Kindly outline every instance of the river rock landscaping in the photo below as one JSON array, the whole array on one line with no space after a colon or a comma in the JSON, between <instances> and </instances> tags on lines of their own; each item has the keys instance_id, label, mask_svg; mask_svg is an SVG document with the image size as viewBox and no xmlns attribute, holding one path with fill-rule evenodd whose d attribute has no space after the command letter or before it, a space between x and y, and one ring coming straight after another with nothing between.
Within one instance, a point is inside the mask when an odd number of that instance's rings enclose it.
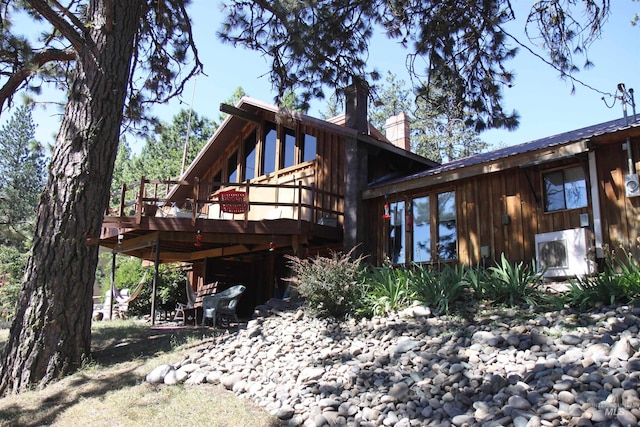
<instances>
[{"instance_id":1,"label":"river rock landscaping","mask_svg":"<svg viewBox=\"0 0 640 427\"><path fill-rule=\"evenodd\" d=\"M542 313L511 309L476 312L470 309L466 316L433 316L427 308L417 306L383 317L341 321L306 316L303 306L284 311L281 306L258 307L258 315L237 332L233 329L217 334L197 351L175 364L159 366L147 375L147 382L191 386L204 383L220 384L237 395L253 400L280 419L285 426L529 426L636 426L640 417L640 339L640 309L628 306L608 306L586 313L569 310Z\"/></svg>"}]
</instances>

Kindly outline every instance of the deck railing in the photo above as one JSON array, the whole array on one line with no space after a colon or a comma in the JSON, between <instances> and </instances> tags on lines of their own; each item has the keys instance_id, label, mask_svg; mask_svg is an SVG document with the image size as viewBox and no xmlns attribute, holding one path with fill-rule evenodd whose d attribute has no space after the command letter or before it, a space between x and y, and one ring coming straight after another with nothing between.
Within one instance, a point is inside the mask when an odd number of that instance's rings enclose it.
<instances>
[{"instance_id":1,"label":"deck railing","mask_svg":"<svg viewBox=\"0 0 640 427\"><path fill-rule=\"evenodd\" d=\"M338 223L343 216L343 197L337 194L319 190L313 184L307 185L300 180L295 183L283 184L246 182L241 184L228 182L202 181L196 178L193 182L174 180L159 180L147 179L143 176L139 182L132 185L123 184L120 191L112 196L112 204L107 216L136 216L136 222L140 223L143 216L190 216L194 225L197 218L216 219L231 219L242 220L246 223L250 220L289 218L317 223ZM178 199L169 196L176 185L190 188L189 196Z\"/></svg>"}]
</instances>

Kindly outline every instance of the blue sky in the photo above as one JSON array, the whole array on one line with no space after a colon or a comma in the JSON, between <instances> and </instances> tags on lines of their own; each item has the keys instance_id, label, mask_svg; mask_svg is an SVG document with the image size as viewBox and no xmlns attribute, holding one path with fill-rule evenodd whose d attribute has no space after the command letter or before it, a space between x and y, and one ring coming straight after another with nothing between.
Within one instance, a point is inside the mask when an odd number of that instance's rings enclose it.
<instances>
[{"instance_id":1,"label":"blue sky","mask_svg":"<svg viewBox=\"0 0 640 427\"><path fill-rule=\"evenodd\" d=\"M619 101L611 108L606 107L602 94L577 84L575 94L571 94L571 83L560 80L556 71L521 49L517 58L509 63L509 68L516 73L515 86L504 89L504 105L508 111L515 109L521 114L520 129L511 132L495 130L482 133L480 138L494 145L512 145L621 117L622 109ZM191 105L198 114L217 120L220 103L227 99L237 87L241 87L252 97L272 103L274 95L268 77L269 64L267 60L254 52L221 44L215 36L221 14L218 1L204 0L193 0L191 7L195 40L207 75L202 75L187 85L182 99L155 108L154 112L167 122L182 108L189 109ZM592 45L588 55L595 67L580 72L577 77L589 85L603 92L614 94L618 83L623 82L627 88L637 88L637 98L640 103L640 27L632 27L630 23L634 13L640 13L640 3L629 0L615 0L612 4L613 13L604 27L603 36ZM369 55L371 66L385 75L389 70L409 83L405 65L406 54L398 44L381 36L376 38ZM37 138L43 142L52 142L52 135L58 128L56 111L38 109L33 116L38 125ZM510 24L509 30L522 38L522 21L525 17L526 8L516 10L518 21ZM311 115L318 116L318 112L325 110L321 101L312 103ZM531 1L514 3L528 7ZM615 99L607 96L606 101L610 106ZM3 123L8 115L3 113Z\"/></svg>"}]
</instances>

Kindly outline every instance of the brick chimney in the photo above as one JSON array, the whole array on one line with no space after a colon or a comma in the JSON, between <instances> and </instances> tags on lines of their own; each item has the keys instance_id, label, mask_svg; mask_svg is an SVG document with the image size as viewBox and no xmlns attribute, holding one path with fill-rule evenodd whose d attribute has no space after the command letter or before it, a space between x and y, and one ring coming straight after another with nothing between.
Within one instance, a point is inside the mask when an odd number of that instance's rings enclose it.
<instances>
[{"instance_id":1,"label":"brick chimney","mask_svg":"<svg viewBox=\"0 0 640 427\"><path fill-rule=\"evenodd\" d=\"M410 140L410 126L409 121L404 113L400 111L400 113L387 119L385 123L385 135L390 142L394 144L394 145L407 151L411 151Z\"/></svg>"}]
</instances>

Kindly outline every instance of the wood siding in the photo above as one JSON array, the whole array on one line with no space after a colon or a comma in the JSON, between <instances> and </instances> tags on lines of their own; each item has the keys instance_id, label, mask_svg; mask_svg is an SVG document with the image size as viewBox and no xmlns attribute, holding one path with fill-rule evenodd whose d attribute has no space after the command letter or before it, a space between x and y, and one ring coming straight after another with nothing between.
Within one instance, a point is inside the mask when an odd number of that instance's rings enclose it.
<instances>
[{"instance_id":1,"label":"wood siding","mask_svg":"<svg viewBox=\"0 0 640 427\"><path fill-rule=\"evenodd\" d=\"M593 232L598 213L594 213L591 186L595 185L599 196L602 242L607 250L622 247L640 257L640 229L640 197L626 197L624 177L629 173L627 151L622 148L626 140L621 136L617 138L595 139L589 148L560 160L555 160L534 152L524 154L518 159L503 162L509 167L498 167L496 172L490 172L492 166L483 166L488 172L470 175L463 169L451 175L456 177L449 181L441 176L427 176L424 181L431 184L419 185L419 181L411 183L399 183L398 187L407 189L390 195L385 199L379 195L369 201L376 211L372 218L378 230L371 244L375 254L375 263L379 264L385 259L388 242L389 225L381 218L384 203L430 196L433 203L437 194L447 191L455 191L456 203L456 220L458 237L457 262L469 265L490 265L504 254L508 260L529 262L536 257L535 238L536 234L584 227L580 217L587 214L588 224L586 228ZM572 167L582 167L586 181L588 202L586 207L545 212L543 184L543 174ZM635 171L640 167L640 137L630 139ZM595 159L597 183L590 183L593 175L590 169L589 156ZM407 260L410 261L411 249L409 243L412 236L407 234ZM488 248L488 257L482 258L482 247Z\"/></svg>"}]
</instances>

